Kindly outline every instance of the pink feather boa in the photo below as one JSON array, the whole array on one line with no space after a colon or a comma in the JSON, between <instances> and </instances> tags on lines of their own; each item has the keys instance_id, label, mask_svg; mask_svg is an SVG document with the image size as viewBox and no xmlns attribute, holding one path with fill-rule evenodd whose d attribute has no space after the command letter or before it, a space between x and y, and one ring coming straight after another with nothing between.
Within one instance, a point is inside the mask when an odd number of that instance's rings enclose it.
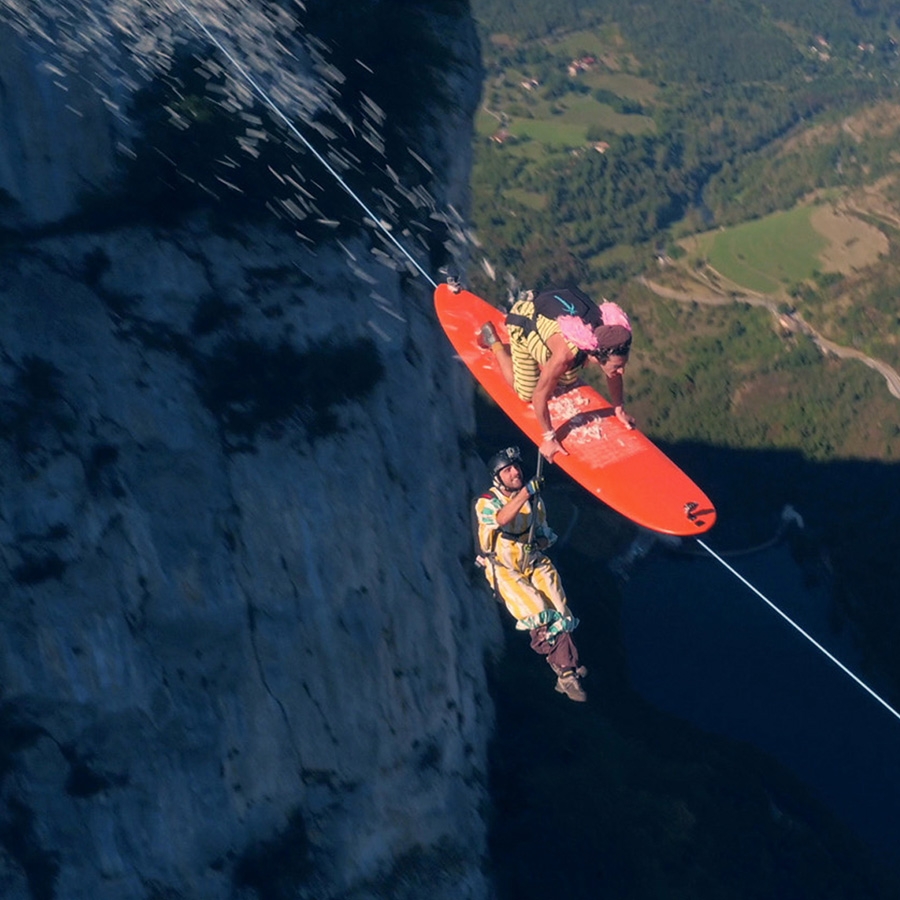
<instances>
[{"instance_id":1,"label":"pink feather boa","mask_svg":"<svg viewBox=\"0 0 900 900\"><path fill-rule=\"evenodd\" d=\"M556 320L564 337L580 350L591 352L598 350L598 341L593 329L578 316L559 316ZM604 326L622 326L630 333L632 329L627 315L618 304L606 301L599 306Z\"/></svg>"},{"instance_id":2,"label":"pink feather boa","mask_svg":"<svg viewBox=\"0 0 900 900\"><path fill-rule=\"evenodd\" d=\"M557 317L557 323L563 336L580 350L591 352L597 350L598 344L592 328L588 325L578 316L567 315Z\"/></svg>"},{"instance_id":3,"label":"pink feather boa","mask_svg":"<svg viewBox=\"0 0 900 900\"><path fill-rule=\"evenodd\" d=\"M607 326L621 325L631 333L632 329L627 315L617 303L606 301L599 306L603 324Z\"/></svg>"}]
</instances>

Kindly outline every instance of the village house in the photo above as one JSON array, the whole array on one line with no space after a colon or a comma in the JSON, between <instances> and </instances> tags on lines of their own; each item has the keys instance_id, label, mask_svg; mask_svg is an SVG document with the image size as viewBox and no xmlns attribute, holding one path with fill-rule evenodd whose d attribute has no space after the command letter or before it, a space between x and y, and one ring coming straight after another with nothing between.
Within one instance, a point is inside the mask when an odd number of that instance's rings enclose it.
<instances>
[{"instance_id":1,"label":"village house","mask_svg":"<svg viewBox=\"0 0 900 900\"><path fill-rule=\"evenodd\" d=\"M568 66L568 73L570 77L575 77L581 72L591 70L597 63L597 58L591 55L587 55L571 61Z\"/></svg>"}]
</instances>

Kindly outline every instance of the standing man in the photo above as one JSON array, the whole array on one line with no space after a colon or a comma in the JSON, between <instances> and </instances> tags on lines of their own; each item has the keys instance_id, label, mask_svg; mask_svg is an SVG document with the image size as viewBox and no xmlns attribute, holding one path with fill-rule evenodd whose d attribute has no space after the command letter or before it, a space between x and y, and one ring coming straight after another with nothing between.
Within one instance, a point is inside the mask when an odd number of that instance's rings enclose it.
<instances>
[{"instance_id":1,"label":"standing man","mask_svg":"<svg viewBox=\"0 0 900 900\"><path fill-rule=\"evenodd\" d=\"M490 490L477 499L475 506L480 554L477 561L484 566L486 578L516 620L516 629L529 631L532 649L545 658L557 676L556 689L574 701L583 702L588 698L580 682L587 670L579 665L578 653L570 634L579 622L570 612L558 572L544 552L557 538L547 524L545 510L539 496L541 481L536 477L525 483L522 462L518 448L510 447L495 454L488 463L493 482Z\"/></svg>"}]
</instances>

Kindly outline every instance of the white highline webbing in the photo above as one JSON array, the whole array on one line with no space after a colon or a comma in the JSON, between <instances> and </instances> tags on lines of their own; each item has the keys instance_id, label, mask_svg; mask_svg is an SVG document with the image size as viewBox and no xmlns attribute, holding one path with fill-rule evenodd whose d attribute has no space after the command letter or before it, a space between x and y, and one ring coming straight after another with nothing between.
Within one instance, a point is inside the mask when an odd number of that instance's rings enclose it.
<instances>
[{"instance_id":1,"label":"white highline webbing","mask_svg":"<svg viewBox=\"0 0 900 900\"><path fill-rule=\"evenodd\" d=\"M381 220L354 191L331 164L318 152L274 101L253 77L202 22L183 0L176 0L179 4L202 32L224 55L257 94L284 123L288 128L326 169L344 190L362 209L394 246L408 259L419 273L436 289L437 284L434 280L411 254L384 225Z\"/></svg>"},{"instance_id":2,"label":"white highline webbing","mask_svg":"<svg viewBox=\"0 0 900 900\"><path fill-rule=\"evenodd\" d=\"M833 655L754 586L700 539L696 538L697 542L703 549L751 590L828 658L896 717L900 720L900 713L896 710Z\"/></svg>"}]
</instances>

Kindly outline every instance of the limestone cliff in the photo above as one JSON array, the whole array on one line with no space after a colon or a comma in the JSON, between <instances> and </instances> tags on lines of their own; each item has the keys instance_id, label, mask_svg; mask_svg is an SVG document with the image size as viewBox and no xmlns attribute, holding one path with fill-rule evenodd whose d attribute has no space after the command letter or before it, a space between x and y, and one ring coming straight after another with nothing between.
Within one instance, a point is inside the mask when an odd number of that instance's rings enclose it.
<instances>
[{"instance_id":1,"label":"limestone cliff","mask_svg":"<svg viewBox=\"0 0 900 900\"><path fill-rule=\"evenodd\" d=\"M484 770L493 712L484 685L483 660L499 636L496 613L466 572L470 541L467 502L479 474L464 446L472 425L470 380L453 360L430 310L430 288L384 256L371 234L339 228L330 242L323 228L300 237L275 217L224 221L217 205L195 206L164 226L137 213L114 227L82 215L85 186L95 198L124 189L129 160L139 157L142 132L128 117L128 79L117 102L91 88L73 103L71 83L92 84L98 56L64 54L60 33L77 21L77 11L28 32L13 2L0 17L0 85L2 225L0 284L0 893L5 898L472 897L491 895L485 873ZM416 151L433 175L428 187L436 208L464 205L469 121L479 90L476 42L464 7L422 1L419 10L434 36L454 45L453 102L419 129ZM334 92L321 73L293 53L314 99ZM325 179L307 156L300 167L308 178ZM111 65L113 41L101 45L103 67ZM60 88L61 57L69 68Z\"/></svg>"},{"instance_id":2,"label":"limestone cliff","mask_svg":"<svg viewBox=\"0 0 900 900\"><path fill-rule=\"evenodd\" d=\"M66 72L51 62L40 42L25 39L15 32L0 10L0 46L3 50L0 68L0 227L19 227L58 220L73 211L84 191L106 185L115 173L117 130L122 125L90 84L93 65L89 56L80 60L80 77L66 77Z\"/></svg>"}]
</instances>

